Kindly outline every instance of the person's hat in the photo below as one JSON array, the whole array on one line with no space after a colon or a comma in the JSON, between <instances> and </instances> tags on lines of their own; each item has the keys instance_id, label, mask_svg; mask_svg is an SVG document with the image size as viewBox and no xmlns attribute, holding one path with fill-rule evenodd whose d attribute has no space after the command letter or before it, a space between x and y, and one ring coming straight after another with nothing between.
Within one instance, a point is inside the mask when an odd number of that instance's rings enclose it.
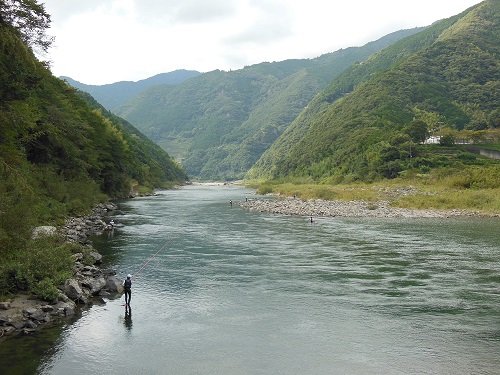
<instances>
[{"instance_id":1,"label":"person's hat","mask_svg":"<svg viewBox=\"0 0 500 375\"><path fill-rule=\"evenodd\" d=\"M127 278L131 278L132 276L133 275L129 274L128 273Z\"/></svg>"}]
</instances>

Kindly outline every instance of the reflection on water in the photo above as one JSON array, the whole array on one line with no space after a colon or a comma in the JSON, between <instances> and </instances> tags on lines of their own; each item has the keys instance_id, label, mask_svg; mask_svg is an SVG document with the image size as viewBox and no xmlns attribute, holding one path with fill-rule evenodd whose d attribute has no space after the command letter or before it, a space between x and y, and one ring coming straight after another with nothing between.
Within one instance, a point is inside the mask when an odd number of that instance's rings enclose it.
<instances>
[{"instance_id":1,"label":"reflection on water","mask_svg":"<svg viewBox=\"0 0 500 375\"><path fill-rule=\"evenodd\" d=\"M125 312L124 323L125 327L129 330L133 329L132 328L132 312L131 308L126 308Z\"/></svg>"},{"instance_id":2,"label":"reflection on water","mask_svg":"<svg viewBox=\"0 0 500 375\"><path fill-rule=\"evenodd\" d=\"M74 324L62 331L52 351L45 354L20 351L12 357L20 361L29 355L41 362L39 372L45 374L85 373L90 374L156 373L191 374L347 374L498 373L500 345L500 233L498 220L464 219L330 219L302 217L288 217L243 211L234 203L251 196L250 191L235 187L190 186L179 190L162 192L159 196L130 200L121 205L122 214L114 219L125 227L115 229L114 236L101 238L98 244L109 265L117 269L121 278L130 272L134 277L133 325L131 311L124 310L123 298L90 309Z\"/></svg>"}]
</instances>

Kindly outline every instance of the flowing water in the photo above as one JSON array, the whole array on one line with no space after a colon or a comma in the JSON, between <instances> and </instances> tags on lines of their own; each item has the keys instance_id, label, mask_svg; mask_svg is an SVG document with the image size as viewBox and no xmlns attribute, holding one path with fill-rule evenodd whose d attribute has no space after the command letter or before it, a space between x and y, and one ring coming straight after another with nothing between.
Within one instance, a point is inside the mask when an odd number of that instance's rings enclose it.
<instances>
[{"instance_id":1,"label":"flowing water","mask_svg":"<svg viewBox=\"0 0 500 375\"><path fill-rule=\"evenodd\" d=\"M177 190L160 192L159 196L134 199L120 204L123 214L114 218L125 226L117 229L111 238L101 238L96 245L121 276L133 273L132 315L125 315L122 298L88 309L74 323L48 329L32 337L13 339L0 344L0 367L14 373L69 374L500 374L500 221L496 219L373 219L319 218L313 225L305 218L247 212L229 202L253 197L250 191L239 187L190 186Z\"/></svg>"}]
</instances>

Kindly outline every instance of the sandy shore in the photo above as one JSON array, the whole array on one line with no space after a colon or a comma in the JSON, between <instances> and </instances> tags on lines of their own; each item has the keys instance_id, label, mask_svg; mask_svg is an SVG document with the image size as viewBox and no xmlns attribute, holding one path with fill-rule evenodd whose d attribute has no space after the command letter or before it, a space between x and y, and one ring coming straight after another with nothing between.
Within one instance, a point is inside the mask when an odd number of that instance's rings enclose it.
<instances>
[{"instance_id":1,"label":"sandy shore","mask_svg":"<svg viewBox=\"0 0 500 375\"><path fill-rule=\"evenodd\" d=\"M271 198L269 199L249 199L246 201L239 202L240 206L252 211L267 212L276 214L319 217L367 217L390 218L437 218L491 216L499 216L497 215L485 215L479 212L454 209L455 210L422 210L391 207L389 201L368 202L364 201L329 201L317 199L315 200L303 200L296 198Z\"/></svg>"}]
</instances>

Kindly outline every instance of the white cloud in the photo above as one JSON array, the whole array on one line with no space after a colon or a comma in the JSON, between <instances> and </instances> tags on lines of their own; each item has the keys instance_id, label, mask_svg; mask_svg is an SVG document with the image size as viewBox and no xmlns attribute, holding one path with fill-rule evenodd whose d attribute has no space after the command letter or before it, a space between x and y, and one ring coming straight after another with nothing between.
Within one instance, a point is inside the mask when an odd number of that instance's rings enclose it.
<instances>
[{"instance_id":1,"label":"white cloud","mask_svg":"<svg viewBox=\"0 0 500 375\"><path fill-rule=\"evenodd\" d=\"M123 80L138 80L159 73L182 68L203 71L218 69L229 70L264 61L276 61L292 58L307 58L351 46L364 44L396 30L427 25L437 20L459 13L480 0L422 0L418 1L384 0L358 0L340 1L308 0L182 0L87 0L83 1L45 0L46 10L52 15L53 27L50 31L56 38L55 47L49 52L55 75L66 75L86 83L105 83Z\"/></svg>"}]
</instances>

